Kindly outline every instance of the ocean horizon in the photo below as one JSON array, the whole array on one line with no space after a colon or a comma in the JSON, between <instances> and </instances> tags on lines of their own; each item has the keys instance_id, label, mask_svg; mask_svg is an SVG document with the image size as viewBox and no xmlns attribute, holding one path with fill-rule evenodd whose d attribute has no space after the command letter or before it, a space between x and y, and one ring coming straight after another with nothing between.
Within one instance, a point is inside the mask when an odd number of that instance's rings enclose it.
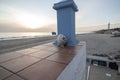
<instances>
[{"instance_id":1,"label":"ocean horizon","mask_svg":"<svg viewBox=\"0 0 120 80\"><path fill-rule=\"evenodd\" d=\"M29 38L42 37L46 36L50 36L53 35L49 33L51 32L0 32L0 40L7 40L16 39Z\"/></svg>"},{"instance_id":2,"label":"ocean horizon","mask_svg":"<svg viewBox=\"0 0 120 80\"><path fill-rule=\"evenodd\" d=\"M0 42L2 40L6 40L17 39L30 38L42 37L53 36L52 33L53 32L0 32ZM92 32L78 32L75 34L81 34L90 33Z\"/></svg>"}]
</instances>

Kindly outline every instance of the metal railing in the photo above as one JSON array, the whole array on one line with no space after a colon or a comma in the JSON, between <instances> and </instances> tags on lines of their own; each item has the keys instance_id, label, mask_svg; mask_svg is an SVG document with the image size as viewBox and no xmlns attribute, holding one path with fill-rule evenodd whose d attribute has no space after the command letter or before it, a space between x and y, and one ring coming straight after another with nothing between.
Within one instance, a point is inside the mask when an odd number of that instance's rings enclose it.
<instances>
[{"instance_id":1,"label":"metal railing","mask_svg":"<svg viewBox=\"0 0 120 80\"><path fill-rule=\"evenodd\" d=\"M87 80L90 80L90 70L91 68L89 64L87 71Z\"/></svg>"}]
</instances>

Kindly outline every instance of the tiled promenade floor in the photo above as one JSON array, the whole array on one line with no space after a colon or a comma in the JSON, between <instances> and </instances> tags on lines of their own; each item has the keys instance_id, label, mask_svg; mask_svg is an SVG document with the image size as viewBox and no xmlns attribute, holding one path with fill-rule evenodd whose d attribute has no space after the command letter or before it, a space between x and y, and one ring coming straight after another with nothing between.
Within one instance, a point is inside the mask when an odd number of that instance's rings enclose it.
<instances>
[{"instance_id":1,"label":"tiled promenade floor","mask_svg":"<svg viewBox=\"0 0 120 80\"><path fill-rule=\"evenodd\" d=\"M80 45L76 47L69 47L61 48L55 47L52 43L48 43L43 45L37 46L30 48L21 50L14 52L2 54L0 54L0 80L56 80L56 79L59 75L69 63L73 58L76 54L80 48L81 47ZM120 75L117 75L117 71L109 69L110 68L98 66L92 66L91 64L90 76L90 80L120 80ZM106 76L106 73L111 74L111 76Z\"/></svg>"},{"instance_id":2,"label":"tiled promenade floor","mask_svg":"<svg viewBox=\"0 0 120 80\"><path fill-rule=\"evenodd\" d=\"M52 43L48 43L43 45L37 46L30 48L22 50L21 50L14 52L3 54L0 55L0 80L56 80L56 79L59 75L69 63L73 58L76 54L77 52L80 48L80 46L74 47L69 47L61 48L55 47Z\"/></svg>"}]
</instances>

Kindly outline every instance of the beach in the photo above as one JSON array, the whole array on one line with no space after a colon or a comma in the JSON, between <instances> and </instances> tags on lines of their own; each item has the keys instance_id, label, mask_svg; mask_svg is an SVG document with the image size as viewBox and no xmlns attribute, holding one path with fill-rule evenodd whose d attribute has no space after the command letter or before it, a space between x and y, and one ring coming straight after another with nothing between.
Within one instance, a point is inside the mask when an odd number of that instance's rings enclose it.
<instances>
[{"instance_id":1,"label":"beach","mask_svg":"<svg viewBox=\"0 0 120 80\"><path fill-rule=\"evenodd\" d=\"M51 42L57 37L54 36L47 36L43 37L29 38L20 39L6 40L0 41L0 54L5 53L9 53L10 52L19 50L28 48L39 45L46 43Z\"/></svg>"},{"instance_id":2,"label":"beach","mask_svg":"<svg viewBox=\"0 0 120 80\"><path fill-rule=\"evenodd\" d=\"M108 54L112 55L116 54L120 54L120 37L112 37L112 35L110 34L102 34L90 33L88 34L81 34L77 35L77 39L80 41L85 41L87 45L87 54ZM40 37L34 38L22 39L10 40L0 41L0 53L3 53L10 52L22 49L29 48L34 46L39 45L46 43L55 41L56 37L54 36L48 36L46 37Z\"/></svg>"},{"instance_id":3,"label":"beach","mask_svg":"<svg viewBox=\"0 0 120 80\"><path fill-rule=\"evenodd\" d=\"M93 34L95 33L91 34L79 35L77 36L78 40L85 41L86 41L87 47L87 54L109 54L111 55L114 54L112 55L116 54L120 54L120 37L113 37L113 35L111 34Z\"/></svg>"}]
</instances>

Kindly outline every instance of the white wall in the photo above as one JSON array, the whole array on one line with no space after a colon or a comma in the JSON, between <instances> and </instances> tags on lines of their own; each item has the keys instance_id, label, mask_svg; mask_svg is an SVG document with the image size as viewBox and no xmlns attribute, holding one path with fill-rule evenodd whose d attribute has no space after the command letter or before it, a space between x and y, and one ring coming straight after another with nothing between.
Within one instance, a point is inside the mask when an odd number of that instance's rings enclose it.
<instances>
[{"instance_id":1,"label":"white wall","mask_svg":"<svg viewBox=\"0 0 120 80\"><path fill-rule=\"evenodd\" d=\"M79 46L80 44L81 46L79 52L77 54L73 59L67 66L62 73L61 73L57 79L58 80L85 80L85 74L86 70L85 72L86 68L86 43L84 42L80 42Z\"/></svg>"}]
</instances>

